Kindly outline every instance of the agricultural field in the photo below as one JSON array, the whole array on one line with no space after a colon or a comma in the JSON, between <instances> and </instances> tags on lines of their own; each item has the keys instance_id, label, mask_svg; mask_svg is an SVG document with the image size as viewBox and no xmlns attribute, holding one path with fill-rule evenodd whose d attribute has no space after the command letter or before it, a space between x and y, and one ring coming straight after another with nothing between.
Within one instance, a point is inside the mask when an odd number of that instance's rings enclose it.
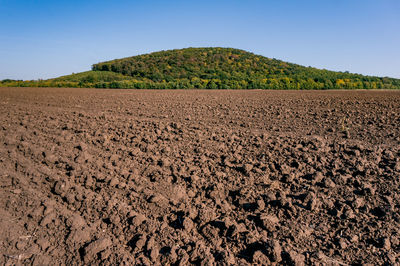
<instances>
[{"instance_id":1,"label":"agricultural field","mask_svg":"<svg viewBox=\"0 0 400 266\"><path fill-rule=\"evenodd\" d=\"M246 90L120 90L69 88L0 88L0 265L49 265L118 264L163 265L239 265L256 264L301 265L400 264L400 91L282 91Z\"/></svg>"}]
</instances>

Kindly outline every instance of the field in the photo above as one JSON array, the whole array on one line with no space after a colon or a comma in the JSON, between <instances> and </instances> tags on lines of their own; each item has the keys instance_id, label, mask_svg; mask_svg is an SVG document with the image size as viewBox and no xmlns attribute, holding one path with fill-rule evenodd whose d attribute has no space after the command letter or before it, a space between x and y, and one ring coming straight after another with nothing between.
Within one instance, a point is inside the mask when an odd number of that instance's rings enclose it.
<instances>
[{"instance_id":1,"label":"field","mask_svg":"<svg viewBox=\"0 0 400 266\"><path fill-rule=\"evenodd\" d=\"M369 263L376 265L400 264L400 91L267 91L165 90L161 91L42 88L0 88L0 264L64 265L102 264L186 265L190 263L201 265L226 264L305 264L338 265Z\"/></svg>"}]
</instances>

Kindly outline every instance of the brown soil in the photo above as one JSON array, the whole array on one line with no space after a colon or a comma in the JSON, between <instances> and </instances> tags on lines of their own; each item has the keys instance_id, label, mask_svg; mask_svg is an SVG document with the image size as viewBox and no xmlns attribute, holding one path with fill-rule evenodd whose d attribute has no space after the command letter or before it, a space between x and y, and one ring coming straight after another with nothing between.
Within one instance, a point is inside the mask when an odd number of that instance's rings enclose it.
<instances>
[{"instance_id":1,"label":"brown soil","mask_svg":"<svg viewBox=\"0 0 400 266\"><path fill-rule=\"evenodd\" d=\"M28 88L0 88L0 264L54 265L59 264L161 264L186 265L190 263L201 265L259 264L306 264L337 265L371 263L376 265L400 263L400 91L299 91L158 91Z\"/></svg>"}]
</instances>

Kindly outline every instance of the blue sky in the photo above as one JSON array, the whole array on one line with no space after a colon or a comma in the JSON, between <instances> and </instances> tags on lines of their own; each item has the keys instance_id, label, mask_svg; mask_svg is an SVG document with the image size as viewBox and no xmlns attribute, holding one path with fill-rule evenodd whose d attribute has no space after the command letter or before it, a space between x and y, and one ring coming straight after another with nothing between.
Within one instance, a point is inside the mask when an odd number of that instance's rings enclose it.
<instances>
[{"instance_id":1,"label":"blue sky","mask_svg":"<svg viewBox=\"0 0 400 266\"><path fill-rule=\"evenodd\" d=\"M71 0L67 1L33 0L0 0L0 78L25 79L49 78L89 70L93 63L160 50L190 47L217 46L238 48L262 55L308 66L372 75L396 77L400 79L400 0L308 0L300 1L280 0L270 1L250 0L178 1L174 0L166 1Z\"/></svg>"}]
</instances>

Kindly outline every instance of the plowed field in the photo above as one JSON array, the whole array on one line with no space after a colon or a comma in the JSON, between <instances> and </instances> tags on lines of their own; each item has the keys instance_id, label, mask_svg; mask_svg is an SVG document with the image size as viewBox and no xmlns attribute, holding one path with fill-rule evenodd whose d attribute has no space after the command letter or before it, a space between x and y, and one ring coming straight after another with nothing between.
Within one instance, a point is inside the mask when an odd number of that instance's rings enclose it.
<instances>
[{"instance_id":1,"label":"plowed field","mask_svg":"<svg viewBox=\"0 0 400 266\"><path fill-rule=\"evenodd\" d=\"M98 264L188 265L304 264L337 265L370 263L376 265L400 263L400 91L153 91L44 88L0 88L0 264L67 265Z\"/></svg>"}]
</instances>

